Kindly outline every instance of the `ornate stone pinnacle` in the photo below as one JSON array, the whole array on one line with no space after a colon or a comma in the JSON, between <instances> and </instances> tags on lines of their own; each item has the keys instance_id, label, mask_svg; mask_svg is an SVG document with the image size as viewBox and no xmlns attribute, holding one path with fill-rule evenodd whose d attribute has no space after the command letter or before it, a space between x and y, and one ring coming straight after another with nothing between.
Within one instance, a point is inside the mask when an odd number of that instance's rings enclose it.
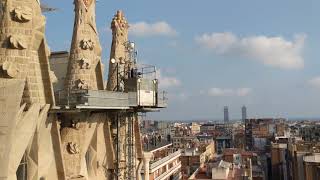
<instances>
[{"instance_id":1,"label":"ornate stone pinnacle","mask_svg":"<svg viewBox=\"0 0 320 180\"><path fill-rule=\"evenodd\" d=\"M129 25L122 11L120 10L118 10L114 16L113 21L112 19L111 27L112 29L117 28L122 29L120 30L128 29L129 27Z\"/></svg>"},{"instance_id":2,"label":"ornate stone pinnacle","mask_svg":"<svg viewBox=\"0 0 320 180\"><path fill-rule=\"evenodd\" d=\"M110 59L114 59L118 62L121 62L119 66L116 65L118 64L113 63L110 61L109 66L109 72L108 79L107 90L114 91L117 87L117 82L118 84L117 78L119 77L116 72L117 67L118 68L118 72L122 72L121 76L125 76L125 61L127 56L126 52L125 43L128 42L128 33L129 25L122 11L118 10L114 16L111 23L112 35L112 42L110 55Z\"/></svg>"},{"instance_id":3,"label":"ornate stone pinnacle","mask_svg":"<svg viewBox=\"0 0 320 180\"><path fill-rule=\"evenodd\" d=\"M74 0L75 10L75 16L74 31L72 40L71 44L69 61L68 70L66 78L64 90L72 89L77 90L79 89L102 90L104 85L96 79L103 79L102 75L101 77L102 72L98 72L97 67L101 65L101 47L99 42L99 38L96 30L95 13L95 0Z\"/></svg>"}]
</instances>

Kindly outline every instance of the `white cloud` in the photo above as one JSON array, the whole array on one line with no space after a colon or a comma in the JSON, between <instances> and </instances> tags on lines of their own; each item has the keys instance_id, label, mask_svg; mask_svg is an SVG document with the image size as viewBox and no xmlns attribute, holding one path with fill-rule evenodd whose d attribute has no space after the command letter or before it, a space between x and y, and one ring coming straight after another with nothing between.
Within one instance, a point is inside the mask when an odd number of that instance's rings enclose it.
<instances>
[{"instance_id":1,"label":"white cloud","mask_svg":"<svg viewBox=\"0 0 320 180\"><path fill-rule=\"evenodd\" d=\"M172 87L176 87L181 85L181 81L177 78L173 76L166 76L162 75L161 71L159 70L157 70L157 77L159 80L159 86L160 88L164 88L166 89Z\"/></svg>"},{"instance_id":2,"label":"white cloud","mask_svg":"<svg viewBox=\"0 0 320 180\"><path fill-rule=\"evenodd\" d=\"M236 95L239 96L245 96L249 95L252 91L252 89L250 88L241 88L236 90Z\"/></svg>"},{"instance_id":3,"label":"white cloud","mask_svg":"<svg viewBox=\"0 0 320 180\"><path fill-rule=\"evenodd\" d=\"M252 89L250 88L239 88L235 89L227 88L211 88L210 90L209 88L208 95L211 96L239 96L241 97L249 95L252 91ZM200 93L203 94L203 93L204 92Z\"/></svg>"},{"instance_id":4,"label":"white cloud","mask_svg":"<svg viewBox=\"0 0 320 180\"><path fill-rule=\"evenodd\" d=\"M160 83L160 85L159 83L160 88L166 88L176 86L180 86L181 84L180 80L176 79L178 78L172 77L163 77L159 79Z\"/></svg>"},{"instance_id":5,"label":"white cloud","mask_svg":"<svg viewBox=\"0 0 320 180\"><path fill-rule=\"evenodd\" d=\"M169 100L170 102L173 101L177 100L182 101L188 100L191 96L191 94L184 92L179 92L171 93L173 92L168 92L168 94L166 94L166 96Z\"/></svg>"},{"instance_id":6,"label":"white cloud","mask_svg":"<svg viewBox=\"0 0 320 180\"><path fill-rule=\"evenodd\" d=\"M173 36L177 35L177 31L168 24L167 22L163 21L158 21L160 22L151 23L143 22L139 22L132 24L130 24L130 29L129 27L130 34L137 36Z\"/></svg>"},{"instance_id":7,"label":"white cloud","mask_svg":"<svg viewBox=\"0 0 320 180\"><path fill-rule=\"evenodd\" d=\"M311 79L308 81L308 84L316 88L320 88L320 77L316 77Z\"/></svg>"},{"instance_id":8,"label":"white cloud","mask_svg":"<svg viewBox=\"0 0 320 180\"><path fill-rule=\"evenodd\" d=\"M306 35L296 35L292 41L287 40L280 36L278 37L256 36L252 36L241 38L237 37L235 34L228 32L219 33L205 34L196 37L195 40L198 44L202 46L212 50L216 53L222 55L228 55L237 57L248 58L258 61L266 65L286 69L299 69L304 67L304 60L302 56L302 52L304 45Z\"/></svg>"}]
</instances>

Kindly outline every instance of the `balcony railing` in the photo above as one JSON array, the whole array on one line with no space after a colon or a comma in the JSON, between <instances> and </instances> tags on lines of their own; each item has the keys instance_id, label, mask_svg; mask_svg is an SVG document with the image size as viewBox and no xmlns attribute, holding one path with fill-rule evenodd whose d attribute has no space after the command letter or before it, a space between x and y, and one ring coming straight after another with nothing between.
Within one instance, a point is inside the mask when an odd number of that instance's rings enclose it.
<instances>
[{"instance_id":1,"label":"balcony railing","mask_svg":"<svg viewBox=\"0 0 320 180\"><path fill-rule=\"evenodd\" d=\"M163 140L159 141L156 139L153 140L157 142L156 143L152 142L153 141L146 143L144 143L143 146L144 151L152 152L158 150L160 148L164 148L168 146L172 145L172 143L168 141L161 139Z\"/></svg>"},{"instance_id":2,"label":"balcony railing","mask_svg":"<svg viewBox=\"0 0 320 180\"><path fill-rule=\"evenodd\" d=\"M160 180L164 179L168 177L178 170L180 167L181 169L181 162L178 163L180 164L178 164L175 166L174 166L167 171L162 174L159 176L154 179L156 180Z\"/></svg>"},{"instance_id":3,"label":"balcony railing","mask_svg":"<svg viewBox=\"0 0 320 180\"><path fill-rule=\"evenodd\" d=\"M153 108L165 108L167 104L167 99L164 94L160 96L154 93L148 94L144 93L143 97L140 92L121 92L101 90L82 90L62 91L64 90L55 92L56 102L57 106L62 106L72 108L77 108L77 107L85 109L85 108L108 109L127 109L136 107Z\"/></svg>"},{"instance_id":4,"label":"balcony railing","mask_svg":"<svg viewBox=\"0 0 320 180\"><path fill-rule=\"evenodd\" d=\"M179 150L175 152L157 161L151 163L150 166L150 170L157 168L159 166L160 166L165 163L168 162L175 157L179 157L181 155L181 151Z\"/></svg>"}]
</instances>

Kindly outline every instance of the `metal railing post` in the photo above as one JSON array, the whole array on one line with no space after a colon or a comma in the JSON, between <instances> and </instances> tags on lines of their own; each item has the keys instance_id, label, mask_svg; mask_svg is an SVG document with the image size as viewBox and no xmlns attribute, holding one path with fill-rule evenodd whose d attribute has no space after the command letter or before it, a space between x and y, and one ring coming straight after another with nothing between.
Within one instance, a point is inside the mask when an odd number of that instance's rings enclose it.
<instances>
[{"instance_id":1,"label":"metal railing post","mask_svg":"<svg viewBox=\"0 0 320 180\"><path fill-rule=\"evenodd\" d=\"M70 88L68 86L67 95L67 102L68 108L70 105L70 98L69 100L70 96Z\"/></svg>"}]
</instances>

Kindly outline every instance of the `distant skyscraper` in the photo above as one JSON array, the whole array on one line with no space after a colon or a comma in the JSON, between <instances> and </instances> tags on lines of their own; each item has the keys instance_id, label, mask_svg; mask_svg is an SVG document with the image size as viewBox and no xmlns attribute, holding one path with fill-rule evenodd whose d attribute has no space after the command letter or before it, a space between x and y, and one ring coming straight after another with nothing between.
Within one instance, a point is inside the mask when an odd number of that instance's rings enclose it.
<instances>
[{"instance_id":1,"label":"distant skyscraper","mask_svg":"<svg viewBox=\"0 0 320 180\"><path fill-rule=\"evenodd\" d=\"M246 122L245 121L247 117L247 110L246 106L242 106L242 122Z\"/></svg>"},{"instance_id":2,"label":"distant skyscraper","mask_svg":"<svg viewBox=\"0 0 320 180\"><path fill-rule=\"evenodd\" d=\"M229 115L228 106L225 106L224 109L224 121L225 123L229 122Z\"/></svg>"}]
</instances>

